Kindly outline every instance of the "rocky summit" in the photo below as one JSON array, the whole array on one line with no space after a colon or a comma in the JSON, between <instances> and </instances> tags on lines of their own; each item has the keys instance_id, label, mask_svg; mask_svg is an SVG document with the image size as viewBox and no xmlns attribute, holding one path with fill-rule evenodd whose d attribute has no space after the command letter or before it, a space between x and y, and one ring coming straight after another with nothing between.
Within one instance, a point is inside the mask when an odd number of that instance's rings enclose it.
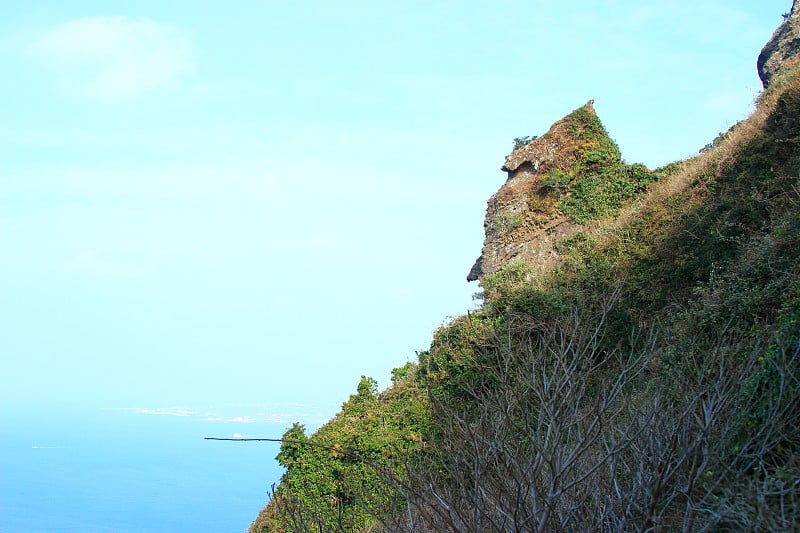
<instances>
[{"instance_id":1,"label":"rocky summit","mask_svg":"<svg viewBox=\"0 0 800 533\"><path fill-rule=\"evenodd\" d=\"M557 259L554 243L584 230L591 221L615 216L625 201L638 192L652 179L652 174L642 165L623 164L617 144L610 138L595 112L592 100L555 123L540 137L517 139L515 149L508 155L502 168L508 175L507 180L489 200L484 225L486 235L482 252L466 278L472 281L497 272L506 265L517 262L544 269L549 268Z\"/></svg>"},{"instance_id":2,"label":"rocky summit","mask_svg":"<svg viewBox=\"0 0 800 533\"><path fill-rule=\"evenodd\" d=\"M502 168L507 174L507 180L489 200L484 223L485 239L482 252L469 272L467 281L475 281L485 275L499 271L503 266L514 261L543 264L554 253L552 244L554 239L561 238L577 231L579 227L558 211L555 198L542 190L542 181L548 174L558 170L567 171L577 162L580 143L573 113L554 123L547 133L526 143L518 139L516 148L507 156ZM596 116L592 100L582 108L584 113Z\"/></svg>"}]
</instances>

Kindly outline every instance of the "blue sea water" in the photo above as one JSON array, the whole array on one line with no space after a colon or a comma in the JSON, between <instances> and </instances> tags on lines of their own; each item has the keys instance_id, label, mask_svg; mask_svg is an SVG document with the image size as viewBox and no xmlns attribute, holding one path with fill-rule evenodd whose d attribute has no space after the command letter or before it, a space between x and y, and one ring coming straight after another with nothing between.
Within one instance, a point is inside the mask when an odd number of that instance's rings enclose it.
<instances>
[{"instance_id":1,"label":"blue sea water","mask_svg":"<svg viewBox=\"0 0 800 533\"><path fill-rule=\"evenodd\" d=\"M16 415L0 414L0 533L76 532L244 532L266 502L271 484L277 482L282 472L274 458L278 450L277 443L208 441L203 437L259 436L280 437L287 424L225 421L183 414L144 414L130 410L96 410L84 412Z\"/></svg>"}]
</instances>

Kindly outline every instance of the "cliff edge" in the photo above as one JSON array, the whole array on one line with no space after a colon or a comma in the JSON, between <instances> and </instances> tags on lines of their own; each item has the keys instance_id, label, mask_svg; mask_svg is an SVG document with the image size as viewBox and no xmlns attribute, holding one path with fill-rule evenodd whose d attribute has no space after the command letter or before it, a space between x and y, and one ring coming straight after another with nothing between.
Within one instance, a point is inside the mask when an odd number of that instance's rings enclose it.
<instances>
[{"instance_id":1,"label":"cliff edge","mask_svg":"<svg viewBox=\"0 0 800 533\"><path fill-rule=\"evenodd\" d=\"M800 64L800 0L794 0L789 12L784 15L785 20L775 31L758 56L757 63L758 73L764 87L766 89L776 75L787 68Z\"/></svg>"},{"instance_id":2,"label":"cliff edge","mask_svg":"<svg viewBox=\"0 0 800 533\"><path fill-rule=\"evenodd\" d=\"M467 279L473 281L498 271L507 264L521 262L547 269L558 259L553 246L556 241L583 231L591 221L616 215L623 203L653 179L653 174L642 165L627 165L622 160L618 146L608 135L593 106L593 100L553 124L544 136L517 140L515 149L508 155L502 168L508 175L507 180L489 200L484 225L486 236L481 254L469 272Z\"/></svg>"}]
</instances>

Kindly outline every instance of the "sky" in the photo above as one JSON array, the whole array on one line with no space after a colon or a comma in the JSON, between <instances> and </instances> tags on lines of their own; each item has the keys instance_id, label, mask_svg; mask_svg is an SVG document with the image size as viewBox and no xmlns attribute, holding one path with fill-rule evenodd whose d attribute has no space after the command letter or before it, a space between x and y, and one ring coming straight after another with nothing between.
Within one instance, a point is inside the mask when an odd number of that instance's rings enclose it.
<instances>
[{"instance_id":1,"label":"sky","mask_svg":"<svg viewBox=\"0 0 800 533\"><path fill-rule=\"evenodd\" d=\"M391 369L416 359L436 328L476 305L471 296L480 289L464 279L481 248L486 201L506 179L500 168L516 137L544 134L551 123L590 100L627 161L655 167L691 155L750 112L761 86L754 67L758 53L789 9L790 0L715 0L550 2L533 0L279 1L41 1L4 3L0 10L0 249L0 405L3 410L53 412L67 408L125 409L172 415L217 407L235 418L249 409L273 420L315 423L334 414L365 374L387 386Z\"/></svg>"}]
</instances>

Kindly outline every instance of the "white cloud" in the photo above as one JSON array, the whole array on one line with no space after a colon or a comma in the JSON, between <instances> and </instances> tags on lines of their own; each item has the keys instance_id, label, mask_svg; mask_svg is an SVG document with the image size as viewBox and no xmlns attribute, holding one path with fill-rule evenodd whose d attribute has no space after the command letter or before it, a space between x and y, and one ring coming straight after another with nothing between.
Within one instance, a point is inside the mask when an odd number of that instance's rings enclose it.
<instances>
[{"instance_id":1,"label":"white cloud","mask_svg":"<svg viewBox=\"0 0 800 533\"><path fill-rule=\"evenodd\" d=\"M192 48L187 35L181 29L161 24L146 18L135 19L118 17L91 17L78 19L42 29L36 33L30 48L35 56L57 71L64 83L91 97L111 101L129 99L156 88L176 81L180 77L193 71Z\"/></svg>"}]
</instances>

